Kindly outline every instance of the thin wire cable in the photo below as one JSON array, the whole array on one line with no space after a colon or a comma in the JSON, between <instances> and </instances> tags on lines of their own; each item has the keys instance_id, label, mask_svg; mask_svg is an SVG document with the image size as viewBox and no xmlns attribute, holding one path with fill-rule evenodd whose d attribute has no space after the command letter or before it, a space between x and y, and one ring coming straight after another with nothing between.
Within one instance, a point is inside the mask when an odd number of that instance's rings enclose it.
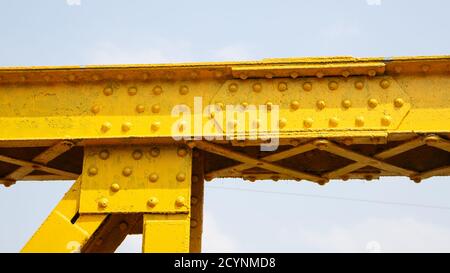
<instances>
[{"instance_id":1,"label":"thin wire cable","mask_svg":"<svg viewBox=\"0 0 450 273\"><path fill-rule=\"evenodd\" d=\"M417 207L422 208L433 209L450 210L450 207L445 206L441 206L421 204L409 203L389 201L375 200L364 199L333 196L320 195L299 193L294 193L275 191L256 190L252 189L239 188L235 188L216 186L207 186L207 188L234 191L254 192L257 193L274 194L288 196L304 197L311 198L317 198L334 200L356 202L367 203L387 205L405 206L412 207Z\"/></svg>"}]
</instances>

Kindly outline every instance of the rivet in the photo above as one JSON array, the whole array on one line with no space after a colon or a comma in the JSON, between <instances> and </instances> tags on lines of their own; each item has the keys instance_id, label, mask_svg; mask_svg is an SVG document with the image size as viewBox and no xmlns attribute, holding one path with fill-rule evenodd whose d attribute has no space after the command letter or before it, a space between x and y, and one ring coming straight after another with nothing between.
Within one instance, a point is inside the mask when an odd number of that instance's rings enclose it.
<instances>
[{"instance_id":1,"label":"rivet","mask_svg":"<svg viewBox=\"0 0 450 273\"><path fill-rule=\"evenodd\" d=\"M287 122L288 121L284 118L281 118L278 123L279 127L280 128L284 128L286 126Z\"/></svg>"},{"instance_id":2,"label":"rivet","mask_svg":"<svg viewBox=\"0 0 450 273\"><path fill-rule=\"evenodd\" d=\"M196 79L199 75L198 72L194 71L193 70L190 74L190 76L192 79Z\"/></svg>"},{"instance_id":3,"label":"rivet","mask_svg":"<svg viewBox=\"0 0 450 273\"><path fill-rule=\"evenodd\" d=\"M289 141L290 145L294 146L294 147L299 145L300 143L300 141L296 139L293 139Z\"/></svg>"},{"instance_id":4,"label":"rivet","mask_svg":"<svg viewBox=\"0 0 450 273\"><path fill-rule=\"evenodd\" d=\"M373 178L373 176L368 174L363 177L368 181L371 181Z\"/></svg>"},{"instance_id":5,"label":"rivet","mask_svg":"<svg viewBox=\"0 0 450 273\"><path fill-rule=\"evenodd\" d=\"M113 94L113 89L110 87L105 87L103 91L104 95L109 96Z\"/></svg>"},{"instance_id":6,"label":"rivet","mask_svg":"<svg viewBox=\"0 0 450 273\"><path fill-rule=\"evenodd\" d=\"M266 102L266 107L268 111L271 111L273 106L273 103L271 102Z\"/></svg>"},{"instance_id":7,"label":"rivet","mask_svg":"<svg viewBox=\"0 0 450 273\"><path fill-rule=\"evenodd\" d=\"M440 141L440 138L438 136L434 135L430 135L424 138L424 142L428 145L430 145L436 143Z\"/></svg>"},{"instance_id":8,"label":"rivet","mask_svg":"<svg viewBox=\"0 0 450 273\"><path fill-rule=\"evenodd\" d=\"M130 87L128 90L128 94L131 96L133 96L137 94L137 88L135 87Z\"/></svg>"},{"instance_id":9,"label":"rivet","mask_svg":"<svg viewBox=\"0 0 450 273\"><path fill-rule=\"evenodd\" d=\"M93 75L92 78L92 80L97 81L101 78L97 75Z\"/></svg>"},{"instance_id":10,"label":"rivet","mask_svg":"<svg viewBox=\"0 0 450 273\"><path fill-rule=\"evenodd\" d=\"M156 121L152 122L151 126L151 130L154 131L155 131L159 130L160 126L160 122L159 121Z\"/></svg>"},{"instance_id":11,"label":"rivet","mask_svg":"<svg viewBox=\"0 0 450 273\"><path fill-rule=\"evenodd\" d=\"M317 72L316 75L317 78L323 78L324 77L324 73L322 72Z\"/></svg>"},{"instance_id":12,"label":"rivet","mask_svg":"<svg viewBox=\"0 0 450 273\"><path fill-rule=\"evenodd\" d=\"M356 89L360 89L359 90L363 89L364 85L365 84L361 81L356 81L354 85Z\"/></svg>"},{"instance_id":13,"label":"rivet","mask_svg":"<svg viewBox=\"0 0 450 273\"><path fill-rule=\"evenodd\" d=\"M333 117L329 119L329 126L332 127L337 127L339 122L339 119L337 117Z\"/></svg>"},{"instance_id":14,"label":"rivet","mask_svg":"<svg viewBox=\"0 0 450 273\"><path fill-rule=\"evenodd\" d=\"M246 102L242 102L241 105L245 110L247 108L249 104Z\"/></svg>"},{"instance_id":15,"label":"rivet","mask_svg":"<svg viewBox=\"0 0 450 273\"><path fill-rule=\"evenodd\" d=\"M159 113L160 111L160 105L158 104L153 104L151 109L153 113Z\"/></svg>"},{"instance_id":16,"label":"rivet","mask_svg":"<svg viewBox=\"0 0 450 273\"><path fill-rule=\"evenodd\" d=\"M130 122L126 122L122 124L121 128L123 132L128 132L131 128L132 124Z\"/></svg>"},{"instance_id":17,"label":"rivet","mask_svg":"<svg viewBox=\"0 0 450 273\"><path fill-rule=\"evenodd\" d=\"M108 199L103 197L104 198L100 198L98 201L98 206L99 208L103 208L103 209L107 207L108 205Z\"/></svg>"},{"instance_id":18,"label":"rivet","mask_svg":"<svg viewBox=\"0 0 450 273\"><path fill-rule=\"evenodd\" d=\"M92 105L91 111L92 113L97 114L100 112L100 106L98 105L94 105L93 107Z\"/></svg>"},{"instance_id":19,"label":"rivet","mask_svg":"<svg viewBox=\"0 0 450 273\"><path fill-rule=\"evenodd\" d=\"M252 88L254 92L260 92L262 89L262 85L260 83L257 83L253 84Z\"/></svg>"},{"instance_id":20,"label":"rivet","mask_svg":"<svg viewBox=\"0 0 450 273\"><path fill-rule=\"evenodd\" d=\"M420 183L422 180L423 179L419 176L413 176L409 178L416 183Z\"/></svg>"},{"instance_id":21,"label":"rivet","mask_svg":"<svg viewBox=\"0 0 450 273\"><path fill-rule=\"evenodd\" d=\"M101 127L101 131L104 132L106 132L111 129L112 125L110 122L104 122Z\"/></svg>"},{"instance_id":22,"label":"rivet","mask_svg":"<svg viewBox=\"0 0 450 273\"><path fill-rule=\"evenodd\" d=\"M157 173L153 173L149 175L149 181L153 183L154 183L159 179L159 175Z\"/></svg>"},{"instance_id":23,"label":"rivet","mask_svg":"<svg viewBox=\"0 0 450 273\"><path fill-rule=\"evenodd\" d=\"M140 160L143 156L143 154L141 150L136 150L134 151L133 151L132 155L133 159L138 160Z\"/></svg>"},{"instance_id":24,"label":"rivet","mask_svg":"<svg viewBox=\"0 0 450 273\"><path fill-rule=\"evenodd\" d=\"M430 66L428 65L422 65L421 68L423 72L428 72L430 70Z\"/></svg>"},{"instance_id":25,"label":"rivet","mask_svg":"<svg viewBox=\"0 0 450 273\"><path fill-rule=\"evenodd\" d=\"M350 100L346 99L347 100L343 100L342 103L342 107L346 109L350 108L352 104Z\"/></svg>"},{"instance_id":26,"label":"rivet","mask_svg":"<svg viewBox=\"0 0 450 273\"><path fill-rule=\"evenodd\" d=\"M110 188L112 192L117 192L121 189L120 188L119 184L115 183L113 183Z\"/></svg>"},{"instance_id":27,"label":"rivet","mask_svg":"<svg viewBox=\"0 0 450 273\"><path fill-rule=\"evenodd\" d=\"M188 86L184 85L182 85L179 90L179 93L182 95L186 95L189 91L189 90Z\"/></svg>"},{"instance_id":28,"label":"rivet","mask_svg":"<svg viewBox=\"0 0 450 273\"><path fill-rule=\"evenodd\" d=\"M69 75L69 81L75 81L76 78L75 75Z\"/></svg>"},{"instance_id":29,"label":"rivet","mask_svg":"<svg viewBox=\"0 0 450 273\"><path fill-rule=\"evenodd\" d=\"M194 219L191 219L190 224L191 228L194 228L198 226L198 222Z\"/></svg>"},{"instance_id":30,"label":"rivet","mask_svg":"<svg viewBox=\"0 0 450 273\"><path fill-rule=\"evenodd\" d=\"M180 207L185 206L186 201L184 197L182 196L180 196L176 198L175 202L176 206Z\"/></svg>"},{"instance_id":31,"label":"rivet","mask_svg":"<svg viewBox=\"0 0 450 273\"><path fill-rule=\"evenodd\" d=\"M370 69L372 70L368 70L368 72L367 72L369 76L373 77L376 76L376 70Z\"/></svg>"},{"instance_id":32,"label":"rivet","mask_svg":"<svg viewBox=\"0 0 450 273\"><path fill-rule=\"evenodd\" d=\"M281 92L283 92L287 90L288 88L287 83L283 82L280 82L278 85L278 90Z\"/></svg>"},{"instance_id":33,"label":"rivet","mask_svg":"<svg viewBox=\"0 0 450 273\"><path fill-rule=\"evenodd\" d=\"M221 78L223 76L223 72L221 71L215 71L215 74L214 74L216 78Z\"/></svg>"},{"instance_id":34,"label":"rivet","mask_svg":"<svg viewBox=\"0 0 450 273\"><path fill-rule=\"evenodd\" d=\"M101 238L96 238L95 243L95 245L99 246L103 244L104 240Z\"/></svg>"},{"instance_id":35,"label":"rivet","mask_svg":"<svg viewBox=\"0 0 450 273\"><path fill-rule=\"evenodd\" d=\"M129 225L128 224L128 223L124 221L125 222L121 222L119 225L119 229L124 232L125 231L127 230Z\"/></svg>"},{"instance_id":36,"label":"rivet","mask_svg":"<svg viewBox=\"0 0 450 273\"><path fill-rule=\"evenodd\" d=\"M188 150L186 148L182 147L180 147L179 149L178 147L177 154L177 155L181 157L185 157L188 153Z\"/></svg>"},{"instance_id":37,"label":"rivet","mask_svg":"<svg viewBox=\"0 0 450 273\"><path fill-rule=\"evenodd\" d=\"M177 181L182 182L186 179L186 174L182 172L179 172L176 176Z\"/></svg>"},{"instance_id":38,"label":"rivet","mask_svg":"<svg viewBox=\"0 0 450 273\"><path fill-rule=\"evenodd\" d=\"M337 90L338 88L338 83L335 81L330 81L328 84L328 88L331 90Z\"/></svg>"},{"instance_id":39,"label":"rivet","mask_svg":"<svg viewBox=\"0 0 450 273\"><path fill-rule=\"evenodd\" d=\"M155 207L159 202L158 198L154 197L151 197L147 202L147 206L150 207Z\"/></svg>"},{"instance_id":40,"label":"rivet","mask_svg":"<svg viewBox=\"0 0 450 273\"><path fill-rule=\"evenodd\" d=\"M378 105L378 101L376 99L372 98L368 100L368 106L372 108L374 108Z\"/></svg>"},{"instance_id":41,"label":"rivet","mask_svg":"<svg viewBox=\"0 0 450 273\"><path fill-rule=\"evenodd\" d=\"M314 144L317 148L317 149L321 150L325 150L328 146L329 142L330 141L326 140L320 139L322 140L318 140L314 142Z\"/></svg>"},{"instance_id":42,"label":"rivet","mask_svg":"<svg viewBox=\"0 0 450 273\"><path fill-rule=\"evenodd\" d=\"M197 175L193 175L191 179L192 182L195 183L199 182L199 177Z\"/></svg>"},{"instance_id":43,"label":"rivet","mask_svg":"<svg viewBox=\"0 0 450 273\"><path fill-rule=\"evenodd\" d=\"M48 82L50 81L51 77L49 75L45 75L44 78L45 81Z\"/></svg>"},{"instance_id":44,"label":"rivet","mask_svg":"<svg viewBox=\"0 0 450 273\"><path fill-rule=\"evenodd\" d=\"M165 73L165 75L166 79L170 80L173 79L174 75L174 73L169 71Z\"/></svg>"},{"instance_id":45,"label":"rivet","mask_svg":"<svg viewBox=\"0 0 450 273\"><path fill-rule=\"evenodd\" d=\"M402 71L403 70L401 66L395 66L394 69L396 73L401 73Z\"/></svg>"},{"instance_id":46,"label":"rivet","mask_svg":"<svg viewBox=\"0 0 450 273\"><path fill-rule=\"evenodd\" d=\"M398 108L401 108L404 104L404 100L401 98L396 98L394 101L394 106Z\"/></svg>"},{"instance_id":47,"label":"rivet","mask_svg":"<svg viewBox=\"0 0 450 273\"><path fill-rule=\"evenodd\" d=\"M343 70L345 71L342 71L342 76L347 78L350 74L351 73L347 70Z\"/></svg>"},{"instance_id":48,"label":"rivet","mask_svg":"<svg viewBox=\"0 0 450 273\"><path fill-rule=\"evenodd\" d=\"M327 179L320 179L318 182L319 185L322 186L323 186L328 183Z\"/></svg>"},{"instance_id":49,"label":"rivet","mask_svg":"<svg viewBox=\"0 0 450 273\"><path fill-rule=\"evenodd\" d=\"M316 104L317 108L321 110L325 108L326 104L323 100L320 100L316 102Z\"/></svg>"},{"instance_id":50,"label":"rivet","mask_svg":"<svg viewBox=\"0 0 450 273\"><path fill-rule=\"evenodd\" d=\"M270 73L266 73L265 76L265 78L269 79L273 78L273 74Z\"/></svg>"},{"instance_id":51,"label":"rivet","mask_svg":"<svg viewBox=\"0 0 450 273\"><path fill-rule=\"evenodd\" d=\"M149 76L149 74L145 72L145 73L142 74L142 79L144 80L148 80Z\"/></svg>"},{"instance_id":52,"label":"rivet","mask_svg":"<svg viewBox=\"0 0 450 273\"><path fill-rule=\"evenodd\" d=\"M291 109L296 110L299 108L299 102L296 100L292 100L294 101L291 101L290 105Z\"/></svg>"},{"instance_id":53,"label":"rivet","mask_svg":"<svg viewBox=\"0 0 450 273\"><path fill-rule=\"evenodd\" d=\"M311 127L313 123L313 119L311 118L306 118L303 122L304 127L309 128Z\"/></svg>"},{"instance_id":54,"label":"rivet","mask_svg":"<svg viewBox=\"0 0 450 273\"><path fill-rule=\"evenodd\" d=\"M349 175L344 175L340 177L342 178L341 179L344 181L346 181L350 178Z\"/></svg>"},{"instance_id":55,"label":"rivet","mask_svg":"<svg viewBox=\"0 0 450 273\"><path fill-rule=\"evenodd\" d=\"M353 143L353 139L351 138L345 138L344 137L343 142L346 146L352 145Z\"/></svg>"},{"instance_id":56,"label":"rivet","mask_svg":"<svg viewBox=\"0 0 450 273\"><path fill-rule=\"evenodd\" d=\"M21 82L25 82L27 78L24 76L20 76L19 79Z\"/></svg>"},{"instance_id":57,"label":"rivet","mask_svg":"<svg viewBox=\"0 0 450 273\"><path fill-rule=\"evenodd\" d=\"M141 113L143 113L145 110L145 106L141 104L138 104L136 107L136 112Z\"/></svg>"},{"instance_id":58,"label":"rivet","mask_svg":"<svg viewBox=\"0 0 450 273\"><path fill-rule=\"evenodd\" d=\"M228 86L228 90L231 92L236 92L238 89L238 85L234 83L232 83Z\"/></svg>"},{"instance_id":59,"label":"rivet","mask_svg":"<svg viewBox=\"0 0 450 273\"><path fill-rule=\"evenodd\" d=\"M123 176L128 177L132 174L132 169L128 167L125 167L122 172Z\"/></svg>"},{"instance_id":60,"label":"rivet","mask_svg":"<svg viewBox=\"0 0 450 273\"><path fill-rule=\"evenodd\" d=\"M386 116L383 116L381 120L381 124L384 126L389 126L391 123L392 119L393 118L388 115L384 115Z\"/></svg>"},{"instance_id":61,"label":"rivet","mask_svg":"<svg viewBox=\"0 0 450 273\"><path fill-rule=\"evenodd\" d=\"M151 156L154 157L158 157L160 154L160 149L156 147L153 147L150 152Z\"/></svg>"},{"instance_id":62,"label":"rivet","mask_svg":"<svg viewBox=\"0 0 450 273\"><path fill-rule=\"evenodd\" d=\"M383 89L387 89L390 85L390 81L388 80L384 79L380 81L380 85Z\"/></svg>"},{"instance_id":63,"label":"rivet","mask_svg":"<svg viewBox=\"0 0 450 273\"><path fill-rule=\"evenodd\" d=\"M244 73L241 73L239 77L243 80L245 80L249 77Z\"/></svg>"},{"instance_id":64,"label":"rivet","mask_svg":"<svg viewBox=\"0 0 450 273\"><path fill-rule=\"evenodd\" d=\"M359 116L355 118L355 124L357 127L361 127L364 126L364 118L363 116Z\"/></svg>"},{"instance_id":65,"label":"rivet","mask_svg":"<svg viewBox=\"0 0 450 273\"><path fill-rule=\"evenodd\" d=\"M162 88L159 86L155 86L152 91L153 91L153 94L156 95L160 95L162 92Z\"/></svg>"},{"instance_id":66,"label":"rivet","mask_svg":"<svg viewBox=\"0 0 450 273\"><path fill-rule=\"evenodd\" d=\"M303 90L307 91L311 91L312 89L312 84L309 82L305 82L302 87L303 87Z\"/></svg>"},{"instance_id":67,"label":"rivet","mask_svg":"<svg viewBox=\"0 0 450 273\"><path fill-rule=\"evenodd\" d=\"M300 75L296 72L291 72L293 73L290 73L291 78L295 79Z\"/></svg>"},{"instance_id":68,"label":"rivet","mask_svg":"<svg viewBox=\"0 0 450 273\"><path fill-rule=\"evenodd\" d=\"M259 128L260 126L260 120L256 119L258 120L254 120L253 123L253 127L255 128Z\"/></svg>"},{"instance_id":69,"label":"rivet","mask_svg":"<svg viewBox=\"0 0 450 273\"><path fill-rule=\"evenodd\" d=\"M109 158L109 152L107 150L103 150L99 153L99 157L103 160L105 160Z\"/></svg>"},{"instance_id":70,"label":"rivet","mask_svg":"<svg viewBox=\"0 0 450 273\"><path fill-rule=\"evenodd\" d=\"M94 176L98 174L98 169L96 167L92 167L88 169L88 175L90 176Z\"/></svg>"},{"instance_id":71,"label":"rivet","mask_svg":"<svg viewBox=\"0 0 450 273\"><path fill-rule=\"evenodd\" d=\"M123 80L124 78L125 77L121 74L118 74L117 77L118 80Z\"/></svg>"}]
</instances>

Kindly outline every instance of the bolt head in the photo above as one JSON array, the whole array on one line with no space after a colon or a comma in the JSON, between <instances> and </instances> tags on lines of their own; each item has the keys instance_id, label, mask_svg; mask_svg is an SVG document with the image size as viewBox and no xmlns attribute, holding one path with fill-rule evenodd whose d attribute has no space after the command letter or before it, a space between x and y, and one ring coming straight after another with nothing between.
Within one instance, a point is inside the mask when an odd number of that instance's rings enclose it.
<instances>
[{"instance_id":1,"label":"bolt head","mask_svg":"<svg viewBox=\"0 0 450 273\"><path fill-rule=\"evenodd\" d=\"M199 182L199 177L197 175L193 175L191 179L192 182L195 183Z\"/></svg>"},{"instance_id":2,"label":"bolt head","mask_svg":"<svg viewBox=\"0 0 450 273\"><path fill-rule=\"evenodd\" d=\"M100 111L100 106L98 105L94 105L93 107L92 105L91 112L94 114L98 114Z\"/></svg>"},{"instance_id":3,"label":"bolt head","mask_svg":"<svg viewBox=\"0 0 450 273\"><path fill-rule=\"evenodd\" d=\"M145 106L141 104L140 104L136 106L136 112L141 113L143 113L145 110Z\"/></svg>"},{"instance_id":4,"label":"bolt head","mask_svg":"<svg viewBox=\"0 0 450 273\"><path fill-rule=\"evenodd\" d=\"M346 99L348 100L343 100L342 103L342 107L346 109L350 108L352 104L350 100Z\"/></svg>"},{"instance_id":5,"label":"bolt head","mask_svg":"<svg viewBox=\"0 0 450 273\"><path fill-rule=\"evenodd\" d=\"M390 85L390 81L388 80L384 79L380 81L380 85L383 89L387 89Z\"/></svg>"},{"instance_id":6,"label":"bolt head","mask_svg":"<svg viewBox=\"0 0 450 273\"><path fill-rule=\"evenodd\" d=\"M107 207L108 206L108 202L109 202L107 198L103 197L104 198L100 198L98 201L98 207L103 209Z\"/></svg>"},{"instance_id":7,"label":"bolt head","mask_svg":"<svg viewBox=\"0 0 450 273\"><path fill-rule=\"evenodd\" d=\"M281 118L278 123L279 127L280 128L284 128L286 126L287 122L288 121L284 118Z\"/></svg>"},{"instance_id":8,"label":"bolt head","mask_svg":"<svg viewBox=\"0 0 450 273\"><path fill-rule=\"evenodd\" d=\"M158 157L160 154L160 149L156 147L153 147L150 151L151 156L154 157Z\"/></svg>"},{"instance_id":9,"label":"bolt head","mask_svg":"<svg viewBox=\"0 0 450 273\"><path fill-rule=\"evenodd\" d=\"M253 84L252 88L254 92L260 92L262 89L262 85L260 83L257 83Z\"/></svg>"},{"instance_id":10,"label":"bolt head","mask_svg":"<svg viewBox=\"0 0 450 273\"><path fill-rule=\"evenodd\" d=\"M372 98L368 100L368 105L370 108L374 108L378 105L378 101L376 99Z\"/></svg>"},{"instance_id":11,"label":"bolt head","mask_svg":"<svg viewBox=\"0 0 450 273\"><path fill-rule=\"evenodd\" d=\"M125 231L127 230L129 225L128 224L127 222L122 222L119 224L119 228L121 231Z\"/></svg>"},{"instance_id":12,"label":"bolt head","mask_svg":"<svg viewBox=\"0 0 450 273\"><path fill-rule=\"evenodd\" d=\"M317 108L321 110L325 108L326 104L325 101L321 100L317 101L316 104Z\"/></svg>"},{"instance_id":13,"label":"bolt head","mask_svg":"<svg viewBox=\"0 0 450 273\"><path fill-rule=\"evenodd\" d=\"M398 108L401 108L404 104L404 100L401 98L396 98L394 101L394 106Z\"/></svg>"},{"instance_id":14,"label":"bolt head","mask_svg":"<svg viewBox=\"0 0 450 273\"><path fill-rule=\"evenodd\" d=\"M372 69L367 72L369 76L373 77L376 76L376 71Z\"/></svg>"},{"instance_id":15,"label":"bolt head","mask_svg":"<svg viewBox=\"0 0 450 273\"><path fill-rule=\"evenodd\" d=\"M309 128L311 127L313 123L313 119L311 118L306 118L303 122L304 127Z\"/></svg>"},{"instance_id":16,"label":"bolt head","mask_svg":"<svg viewBox=\"0 0 450 273\"><path fill-rule=\"evenodd\" d=\"M391 124L392 118L391 116L387 115L386 115L382 117L381 120L381 124L384 126L389 126Z\"/></svg>"},{"instance_id":17,"label":"bolt head","mask_svg":"<svg viewBox=\"0 0 450 273\"><path fill-rule=\"evenodd\" d=\"M128 167L125 167L122 172L123 176L128 177L132 174L132 169Z\"/></svg>"},{"instance_id":18,"label":"bolt head","mask_svg":"<svg viewBox=\"0 0 450 273\"><path fill-rule=\"evenodd\" d=\"M158 178L159 180L159 175L156 173L152 173L151 175L150 173L149 180L149 181L153 183L157 182Z\"/></svg>"},{"instance_id":19,"label":"bolt head","mask_svg":"<svg viewBox=\"0 0 450 273\"><path fill-rule=\"evenodd\" d=\"M186 174L183 172L179 172L176 176L177 181L181 182L185 181L186 177Z\"/></svg>"},{"instance_id":20,"label":"bolt head","mask_svg":"<svg viewBox=\"0 0 450 273\"><path fill-rule=\"evenodd\" d=\"M232 83L228 86L228 90L231 92L236 92L238 89L238 85L236 83Z\"/></svg>"},{"instance_id":21,"label":"bolt head","mask_svg":"<svg viewBox=\"0 0 450 273\"><path fill-rule=\"evenodd\" d=\"M191 228L194 228L198 226L198 224L197 220L193 219L191 219L190 224Z\"/></svg>"},{"instance_id":22,"label":"bolt head","mask_svg":"<svg viewBox=\"0 0 450 273\"><path fill-rule=\"evenodd\" d=\"M186 95L189 91L189 90L188 86L184 85L182 85L179 90L179 93L182 95Z\"/></svg>"},{"instance_id":23,"label":"bolt head","mask_svg":"<svg viewBox=\"0 0 450 273\"><path fill-rule=\"evenodd\" d=\"M333 117L329 119L329 126L332 127L337 127L339 123L339 119L337 117Z\"/></svg>"},{"instance_id":24,"label":"bolt head","mask_svg":"<svg viewBox=\"0 0 450 273\"><path fill-rule=\"evenodd\" d=\"M160 95L162 92L162 88L159 86L155 86L152 91L153 91L153 94L156 95Z\"/></svg>"},{"instance_id":25,"label":"bolt head","mask_svg":"<svg viewBox=\"0 0 450 273\"><path fill-rule=\"evenodd\" d=\"M364 126L364 118L363 116L359 116L355 118L355 124L357 127L361 127Z\"/></svg>"},{"instance_id":26,"label":"bolt head","mask_svg":"<svg viewBox=\"0 0 450 273\"><path fill-rule=\"evenodd\" d=\"M287 90L288 88L288 87L287 83L283 82L280 82L278 85L278 90L281 92L283 92Z\"/></svg>"},{"instance_id":27,"label":"bolt head","mask_svg":"<svg viewBox=\"0 0 450 273\"><path fill-rule=\"evenodd\" d=\"M296 110L299 108L299 102L296 100L292 100L290 105L291 107L291 109Z\"/></svg>"},{"instance_id":28,"label":"bolt head","mask_svg":"<svg viewBox=\"0 0 450 273\"><path fill-rule=\"evenodd\" d=\"M354 85L356 89L359 89L360 90L364 88L364 83L361 81L356 81Z\"/></svg>"},{"instance_id":29,"label":"bolt head","mask_svg":"<svg viewBox=\"0 0 450 273\"><path fill-rule=\"evenodd\" d=\"M120 185L116 183L113 183L110 188L112 192L118 192L120 189Z\"/></svg>"},{"instance_id":30,"label":"bolt head","mask_svg":"<svg viewBox=\"0 0 450 273\"><path fill-rule=\"evenodd\" d=\"M112 124L109 122L104 122L101 127L101 131L105 133L108 131L112 128Z\"/></svg>"},{"instance_id":31,"label":"bolt head","mask_svg":"<svg viewBox=\"0 0 450 273\"><path fill-rule=\"evenodd\" d=\"M138 160L140 160L142 158L143 154L141 150L136 150L134 151L133 151L132 155L133 159Z\"/></svg>"},{"instance_id":32,"label":"bolt head","mask_svg":"<svg viewBox=\"0 0 450 273\"><path fill-rule=\"evenodd\" d=\"M180 147L179 149L178 147L177 154L177 155L181 157L185 157L188 153L188 150L184 147Z\"/></svg>"},{"instance_id":33,"label":"bolt head","mask_svg":"<svg viewBox=\"0 0 450 273\"><path fill-rule=\"evenodd\" d=\"M303 90L307 91L311 91L312 89L312 84L309 82L305 82L303 85Z\"/></svg>"},{"instance_id":34,"label":"bolt head","mask_svg":"<svg viewBox=\"0 0 450 273\"><path fill-rule=\"evenodd\" d=\"M153 104L151 109L153 113L159 113L160 111L160 105L158 104Z\"/></svg>"},{"instance_id":35,"label":"bolt head","mask_svg":"<svg viewBox=\"0 0 450 273\"><path fill-rule=\"evenodd\" d=\"M178 198L177 196L175 203L177 207L180 207L185 206L186 202L185 198L183 196L179 196Z\"/></svg>"},{"instance_id":36,"label":"bolt head","mask_svg":"<svg viewBox=\"0 0 450 273\"><path fill-rule=\"evenodd\" d=\"M156 197L151 197L147 202L147 206L150 207L154 207L159 203L159 199Z\"/></svg>"},{"instance_id":37,"label":"bolt head","mask_svg":"<svg viewBox=\"0 0 450 273\"><path fill-rule=\"evenodd\" d=\"M123 123L121 128L123 132L128 132L131 128L132 124L130 122L127 122Z\"/></svg>"},{"instance_id":38,"label":"bolt head","mask_svg":"<svg viewBox=\"0 0 450 273\"><path fill-rule=\"evenodd\" d=\"M90 176L94 176L98 174L98 169L96 167L92 167L88 169L88 175Z\"/></svg>"},{"instance_id":39,"label":"bolt head","mask_svg":"<svg viewBox=\"0 0 450 273\"><path fill-rule=\"evenodd\" d=\"M152 122L151 126L151 130L154 131L155 131L159 130L160 126L160 122L159 121L156 121Z\"/></svg>"},{"instance_id":40,"label":"bolt head","mask_svg":"<svg viewBox=\"0 0 450 273\"><path fill-rule=\"evenodd\" d=\"M130 87L128 90L128 94L131 96L133 96L137 94L137 88L135 87Z\"/></svg>"},{"instance_id":41,"label":"bolt head","mask_svg":"<svg viewBox=\"0 0 450 273\"><path fill-rule=\"evenodd\" d=\"M337 90L338 88L338 83L335 81L330 81L328 84L329 89L332 90Z\"/></svg>"},{"instance_id":42,"label":"bolt head","mask_svg":"<svg viewBox=\"0 0 450 273\"><path fill-rule=\"evenodd\" d=\"M113 94L113 89L110 87L105 87L103 91L104 95L109 96Z\"/></svg>"}]
</instances>

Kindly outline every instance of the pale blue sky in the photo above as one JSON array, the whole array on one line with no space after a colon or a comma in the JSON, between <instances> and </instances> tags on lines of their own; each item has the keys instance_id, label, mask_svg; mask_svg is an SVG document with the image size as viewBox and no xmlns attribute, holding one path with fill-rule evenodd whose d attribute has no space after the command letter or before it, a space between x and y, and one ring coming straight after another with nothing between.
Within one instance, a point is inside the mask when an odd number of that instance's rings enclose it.
<instances>
[{"instance_id":1,"label":"pale blue sky","mask_svg":"<svg viewBox=\"0 0 450 273\"><path fill-rule=\"evenodd\" d=\"M262 58L335 55L372 56L416 55L450 55L449 20L450 1L367 0L305 1L142 1L82 0L80 5L68 5L65 0L29 1L22 0L8 1L0 1L0 66L96 64L117 63L145 63L258 59ZM378 181L332 182L323 188L311 183L277 182L246 183L239 180L217 180L206 185L204 251L295 251L367 251L367 244L375 240L383 251L450 251L450 182L448 178L434 178L417 185L405 178L397 179L385 178ZM20 249L70 185L66 183L21 182L10 188L0 188L0 252L16 252ZM272 191L441 206L445 209L370 203L299 196L224 190L216 187L234 187L264 191ZM120 251L139 251L139 237L133 237L120 247Z\"/></svg>"}]
</instances>

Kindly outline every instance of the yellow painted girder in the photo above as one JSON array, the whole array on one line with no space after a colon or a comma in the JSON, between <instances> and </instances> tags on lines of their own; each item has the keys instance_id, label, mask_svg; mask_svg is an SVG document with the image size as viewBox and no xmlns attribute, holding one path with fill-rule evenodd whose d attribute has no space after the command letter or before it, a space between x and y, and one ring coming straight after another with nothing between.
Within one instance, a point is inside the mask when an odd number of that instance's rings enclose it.
<instances>
[{"instance_id":1,"label":"yellow painted girder","mask_svg":"<svg viewBox=\"0 0 450 273\"><path fill-rule=\"evenodd\" d=\"M446 56L430 57L368 58L337 57L333 58L268 59L254 62L208 63L193 64L54 67L0 68L0 146L10 146L14 143L34 143L52 140L77 139L102 142L140 138L164 139L171 142L172 126L178 122L179 117L170 115L174 106L181 104L194 108L194 97L202 97L201 105L277 105L280 109L279 123L281 128L277 134L280 138L323 137L366 137L381 133L450 133L450 108L447 94L450 87L450 57ZM212 121L210 115L192 114L188 120L198 118L203 126ZM199 135L191 125L178 134L190 136ZM221 131L204 129L203 135L222 135ZM222 120L225 135L229 134L226 120ZM247 127L243 137L248 137L251 129ZM267 133L262 129L257 129L260 134ZM215 116L213 121L221 121Z\"/></svg>"}]
</instances>

